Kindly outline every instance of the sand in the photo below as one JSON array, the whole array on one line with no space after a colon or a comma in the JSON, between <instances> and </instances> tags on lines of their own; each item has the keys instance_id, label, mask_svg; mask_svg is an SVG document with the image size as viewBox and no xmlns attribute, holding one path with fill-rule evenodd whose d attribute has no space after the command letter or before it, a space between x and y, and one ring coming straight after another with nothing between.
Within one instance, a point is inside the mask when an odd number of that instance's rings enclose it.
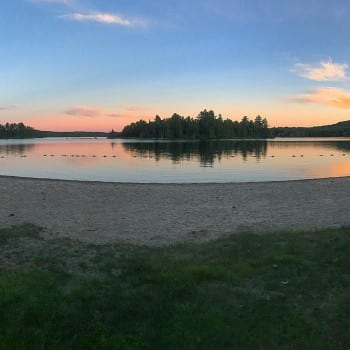
<instances>
[{"instance_id":1,"label":"sand","mask_svg":"<svg viewBox=\"0 0 350 350\"><path fill-rule=\"evenodd\" d=\"M189 241L203 241L217 238L228 234L244 232L265 232L291 230L304 230L339 227L350 224L350 178L258 183L200 184L129 184L69 181L0 177L0 227L29 223L41 226L46 237L69 237L80 241L100 244L121 243L154 246L173 244Z\"/></svg>"}]
</instances>

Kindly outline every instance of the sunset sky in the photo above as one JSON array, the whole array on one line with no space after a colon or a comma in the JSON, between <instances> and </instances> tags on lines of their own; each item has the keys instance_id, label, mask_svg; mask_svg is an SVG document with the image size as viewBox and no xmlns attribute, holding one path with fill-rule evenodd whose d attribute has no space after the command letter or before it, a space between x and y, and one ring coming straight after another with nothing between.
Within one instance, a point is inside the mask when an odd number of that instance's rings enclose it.
<instances>
[{"instance_id":1,"label":"sunset sky","mask_svg":"<svg viewBox=\"0 0 350 350\"><path fill-rule=\"evenodd\" d=\"M272 126L322 125L350 119L350 20L350 0L115 0L0 0L0 123L21 121L42 130L94 130L99 131L120 130L124 125L141 118L148 120L158 114L162 117L169 117L174 112L195 117L201 109L207 108L232 119L240 119L244 115L254 118L258 114L267 118Z\"/></svg>"}]
</instances>

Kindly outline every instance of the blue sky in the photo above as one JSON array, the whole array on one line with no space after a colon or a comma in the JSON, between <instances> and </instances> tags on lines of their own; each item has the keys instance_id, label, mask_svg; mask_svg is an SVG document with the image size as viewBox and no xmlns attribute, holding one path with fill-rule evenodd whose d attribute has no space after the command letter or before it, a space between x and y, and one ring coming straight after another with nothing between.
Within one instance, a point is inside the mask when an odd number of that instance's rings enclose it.
<instances>
[{"instance_id":1,"label":"blue sky","mask_svg":"<svg viewBox=\"0 0 350 350\"><path fill-rule=\"evenodd\" d=\"M240 119L244 114L253 118L258 114L267 117L271 125L308 125L325 124L349 119L350 103L350 82L348 78L348 65L350 61L350 49L348 35L350 28L350 1L298 0L191 0L139 0L135 1L117 0L5 0L0 3L0 122L23 121L36 127L60 130L99 130L120 129L129 122L141 118L150 119L157 113L166 118L174 112L195 116L201 109L208 108L233 119Z\"/></svg>"}]
</instances>

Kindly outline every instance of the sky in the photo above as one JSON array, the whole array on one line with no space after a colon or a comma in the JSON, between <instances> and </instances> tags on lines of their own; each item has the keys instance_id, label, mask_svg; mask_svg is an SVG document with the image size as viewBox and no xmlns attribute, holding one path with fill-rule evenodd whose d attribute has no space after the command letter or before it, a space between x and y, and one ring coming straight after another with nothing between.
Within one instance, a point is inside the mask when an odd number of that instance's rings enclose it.
<instances>
[{"instance_id":1,"label":"sky","mask_svg":"<svg viewBox=\"0 0 350 350\"><path fill-rule=\"evenodd\" d=\"M141 119L150 120L157 114L164 118L176 113L195 118L205 107L234 120L239 120L245 115L254 118L258 114L267 118L271 126L301 126L324 125L350 119L350 44L348 34L350 30L350 0L115 0L0 0L0 123L21 122L42 130L89 130L100 131L121 130L126 124Z\"/></svg>"}]
</instances>

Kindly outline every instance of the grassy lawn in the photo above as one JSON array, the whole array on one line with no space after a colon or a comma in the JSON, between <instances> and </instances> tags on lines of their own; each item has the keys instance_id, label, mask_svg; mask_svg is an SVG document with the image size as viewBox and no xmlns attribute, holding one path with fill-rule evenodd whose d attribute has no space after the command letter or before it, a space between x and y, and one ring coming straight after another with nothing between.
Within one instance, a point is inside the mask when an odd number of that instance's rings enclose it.
<instances>
[{"instance_id":1,"label":"grassy lawn","mask_svg":"<svg viewBox=\"0 0 350 350\"><path fill-rule=\"evenodd\" d=\"M139 248L121 245L97 246L59 239L45 240L41 238L40 229L34 226L28 225L0 230L0 349L216 349L350 349L350 228L316 232L257 235L243 234L204 244L189 244L166 248Z\"/></svg>"}]
</instances>

